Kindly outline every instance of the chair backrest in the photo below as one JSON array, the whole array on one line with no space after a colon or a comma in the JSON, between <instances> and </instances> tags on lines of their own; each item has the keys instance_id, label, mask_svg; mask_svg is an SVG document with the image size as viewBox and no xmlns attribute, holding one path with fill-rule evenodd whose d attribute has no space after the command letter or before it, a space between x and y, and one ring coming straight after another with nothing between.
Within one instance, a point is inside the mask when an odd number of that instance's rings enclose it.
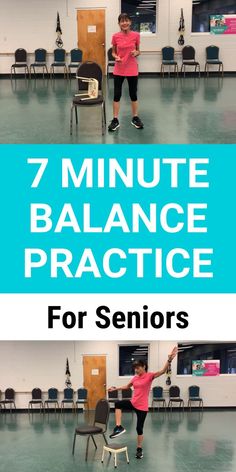
<instances>
[{"instance_id":1,"label":"chair backrest","mask_svg":"<svg viewBox=\"0 0 236 472\"><path fill-rule=\"evenodd\" d=\"M20 62L24 63L27 62L27 54L26 50L22 48L18 48L15 52L15 62L18 63L22 63Z\"/></svg>"},{"instance_id":2,"label":"chair backrest","mask_svg":"<svg viewBox=\"0 0 236 472\"><path fill-rule=\"evenodd\" d=\"M74 392L72 388L65 388L64 391L64 399L69 400L73 400L73 398Z\"/></svg>"},{"instance_id":3,"label":"chair backrest","mask_svg":"<svg viewBox=\"0 0 236 472\"><path fill-rule=\"evenodd\" d=\"M108 391L108 399L112 400L113 399L118 399L118 391L116 390L111 392Z\"/></svg>"},{"instance_id":4,"label":"chair backrest","mask_svg":"<svg viewBox=\"0 0 236 472\"><path fill-rule=\"evenodd\" d=\"M45 62L46 60L46 54L47 54L46 50L42 48L39 48L35 50L35 62Z\"/></svg>"},{"instance_id":5,"label":"chair backrest","mask_svg":"<svg viewBox=\"0 0 236 472\"><path fill-rule=\"evenodd\" d=\"M102 83L103 73L101 68L97 63L89 61L85 61L87 62L84 62L78 67L76 75L82 77L93 78L97 80L98 80L99 86L99 90L102 90ZM87 90L88 86L88 84L84 83L80 80L78 78L79 88L81 90Z\"/></svg>"},{"instance_id":6,"label":"chair backrest","mask_svg":"<svg viewBox=\"0 0 236 472\"><path fill-rule=\"evenodd\" d=\"M58 398L58 389L53 387L52 387L48 389L48 399L51 400L57 400Z\"/></svg>"},{"instance_id":7,"label":"chair backrest","mask_svg":"<svg viewBox=\"0 0 236 472\"><path fill-rule=\"evenodd\" d=\"M79 388L77 391L77 399L80 400L87 400L88 392L86 388Z\"/></svg>"},{"instance_id":8,"label":"chair backrest","mask_svg":"<svg viewBox=\"0 0 236 472\"><path fill-rule=\"evenodd\" d=\"M109 48L107 52L107 56L108 62L112 61L110 62L115 62L115 60L112 54L112 48Z\"/></svg>"},{"instance_id":9,"label":"chair backrest","mask_svg":"<svg viewBox=\"0 0 236 472\"><path fill-rule=\"evenodd\" d=\"M169 390L169 396L172 398L176 398L180 397L180 388L178 386L174 385L175 386L171 386Z\"/></svg>"},{"instance_id":10,"label":"chair backrest","mask_svg":"<svg viewBox=\"0 0 236 472\"><path fill-rule=\"evenodd\" d=\"M15 392L13 388L7 388L5 391L5 400L14 400L15 398Z\"/></svg>"},{"instance_id":11,"label":"chair backrest","mask_svg":"<svg viewBox=\"0 0 236 472\"><path fill-rule=\"evenodd\" d=\"M54 61L57 62L65 62L65 59L66 53L65 49L58 48L54 50Z\"/></svg>"},{"instance_id":12,"label":"chair backrest","mask_svg":"<svg viewBox=\"0 0 236 472\"><path fill-rule=\"evenodd\" d=\"M189 390L189 397L199 397L200 393L200 389L199 386L193 385L191 386L190 386L188 390Z\"/></svg>"},{"instance_id":13,"label":"chair backrest","mask_svg":"<svg viewBox=\"0 0 236 472\"><path fill-rule=\"evenodd\" d=\"M42 398L42 392L40 388L34 388L32 391L32 399L35 400L41 400Z\"/></svg>"},{"instance_id":14,"label":"chair backrest","mask_svg":"<svg viewBox=\"0 0 236 472\"><path fill-rule=\"evenodd\" d=\"M131 388L124 390L122 390L122 399L128 399L132 398L132 394L133 392Z\"/></svg>"},{"instance_id":15,"label":"chair backrest","mask_svg":"<svg viewBox=\"0 0 236 472\"><path fill-rule=\"evenodd\" d=\"M107 399L101 399L103 400L99 400L97 404L96 404L94 421L94 425L98 424L104 426L104 432L107 430L107 426L109 418L110 408L109 401L108 403Z\"/></svg>"},{"instance_id":16,"label":"chair backrest","mask_svg":"<svg viewBox=\"0 0 236 472\"><path fill-rule=\"evenodd\" d=\"M162 59L165 60L170 61L174 60L174 55L175 51L173 47L169 46L165 46L167 47L162 48Z\"/></svg>"},{"instance_id":17,"label":"chair backrest","mask_svg":"<svg viewBox=\"0 0 236 472\"><path fill-rule=\"evenodd\" d=\"M73 63L78 63L82 62L83 54L82 50L78 49L80 48L75 48L70 51L71 61Z\"/></svg>"},{"instance_id":18,"label":"chair backrest","mask_svg":"<svg viewBox=\"0 0 236 472\"><path fill-rule=\"evenodd\" d=\"M182 50L182 56L183 60L195 60L195 51L194 47L190 46L191 45L186 45Z\"/></svg>"},{"instance_id":19,"label":"chair backrest","mask_svg":"<svg viewBox=\"0 0 236 472\"><path fill-rule=\"evenodd\" d=\"M219 58L219 47L213 45L206 47L206 56L207 60L218 60Z\"/></svg>"},{"instance_id":20,"label":"chair backrest","mask_svg":"<svg viewBox=\"0 0 236 472\"><path fill-rule=\"evenodd\" d=\"M156 399L161 398L163 397L163 388L159 386L155 386L155 388L154 386L152 391L153 395L153 399L158 398Z\"/></svg>"}]
</instances>

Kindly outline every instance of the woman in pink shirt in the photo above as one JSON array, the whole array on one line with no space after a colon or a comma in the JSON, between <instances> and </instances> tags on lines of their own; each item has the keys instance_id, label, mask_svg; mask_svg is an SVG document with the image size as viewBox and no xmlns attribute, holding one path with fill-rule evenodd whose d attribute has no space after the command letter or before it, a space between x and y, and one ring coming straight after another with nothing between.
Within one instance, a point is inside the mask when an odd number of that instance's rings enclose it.
<instances>
[{"instance_id":1,"label":"woman in pink shirt","mask_svg":"<svg viewBox=\"0 0 236 472\"><path fill-rule=\"evenodd\" d=\"M164 366L163 369L157 372L147 372L147 365L142 361L136 361L134 364L135 375L127 385L118 388L114 387L109 388L109 392L129 389L133 386L134 393L132 399L119 401L115 403L115 410L116 426L110 436L112 439L123 434L126 430L121 426L122 410L128 410L135 411L137 418L137 425L136 429L137 433L137 447L136 458L140 460L143 456L142 444L143 442L143 427L149 407L148 403L150 390L153 380L164 374L167 370L169 363L171 363L177 353L177 347L175 347L170 354L167 361Z\"/></svg>"},{"instance_id":2,"label":"woman in pink shirt","mask_svg":"<svg viewBox=\"0 0 236 472\"><path fill-rule=\"evenodd\" d=\"M118 18L118 23L121 31L113 35L112 40L112 54L115 60L115 64L113 73L114 77L114 90L113 113L113 118L108 128L109 131L114 131L119 128L120 124L118 119L120 106L120 101L122 93L122 86L125 79L126 78L128 82L130 99L131 99L132 118L131 124L138 129L143 129L143 124L138 115L138 101L137 97L138 75L138 67L137 58L140 54L140 34L131 30L131 19L127 13L121 13Z\"/></svg>"}]
</instances>

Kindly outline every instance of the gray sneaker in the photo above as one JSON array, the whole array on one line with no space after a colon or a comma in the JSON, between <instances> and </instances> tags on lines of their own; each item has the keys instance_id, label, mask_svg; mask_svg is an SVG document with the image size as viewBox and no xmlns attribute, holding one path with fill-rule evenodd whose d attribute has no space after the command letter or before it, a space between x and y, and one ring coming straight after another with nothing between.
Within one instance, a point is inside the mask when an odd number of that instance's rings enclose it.
<instances>
[{"instance_id":1,"label":"gray sneaker","mask_svg":"<svg viewBox=\"0 0 236 472\"><path fill-rule=\"evenodd\" d=\"M113 432L109 437L112 439L121 435L125 433L127 431L121 426L116 426L113 431Z\"/></svg>"}]
</instances>

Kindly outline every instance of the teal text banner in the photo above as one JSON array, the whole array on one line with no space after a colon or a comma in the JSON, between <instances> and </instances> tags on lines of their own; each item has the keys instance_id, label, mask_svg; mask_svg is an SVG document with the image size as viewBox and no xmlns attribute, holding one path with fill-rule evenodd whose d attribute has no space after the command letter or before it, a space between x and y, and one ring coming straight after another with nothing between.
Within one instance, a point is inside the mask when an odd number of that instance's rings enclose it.
<instances>
[{"instance_id":1,"label":"teal text banner","mask_svg":"<svg viewBox=\"0 0 236 472\"><path fill-rule=\"evenodd\" d=\"M97 145L0 145L1 211L1 293L235 293L236 285L235 269L236 265L235 235L236 171L236 146L232 145L182 145ZM137 162L140 161L140 169L144 168L145 182L151 183L155 159L160 176L155 186L142 186L138 180ZM191 186L190 160L203 159L206 164L196 166L198 173L195 179L197 183L208 182L209 186ZM197 228L205 228L205 231L191 232L188 208L195 203L200 205L195 214L199 216L195 223ZM212 255L203 254L202 261L211 258L211 264L202 264L200 277L196 261L196 252L200 249L210 250ZM167 160L181 159L177 174L170 172L174 169ZM38 219L32 224L32 205L43 205L38 210ZM156 213L156 230L149 230L147 220ZM110 176L109 160L117 163L118 171ZM38 173L40 166L35 159L48 164L40 177ZM170 210L166 220L164 211L167 205L178 205ZM139 219L132 214L134 206L143 215ZM62 161L66 162L67 178L62 175ZM92 163L90 167L81 167L84 161ZM74 185L80 171L81 183ZM125 186L125 174L129 173L130 178ZM163 222L168 222L170 232L164 227ZM178 224L182 225L180 230L172 231ZM171 259L172 250L179 252ZM45 207L49 216L44 219ZM63 226L62 210L65 217ZM65 257L68 263L65 269ZM29 261L31 256L32 268Z\"/></svg>"}]
</instances>

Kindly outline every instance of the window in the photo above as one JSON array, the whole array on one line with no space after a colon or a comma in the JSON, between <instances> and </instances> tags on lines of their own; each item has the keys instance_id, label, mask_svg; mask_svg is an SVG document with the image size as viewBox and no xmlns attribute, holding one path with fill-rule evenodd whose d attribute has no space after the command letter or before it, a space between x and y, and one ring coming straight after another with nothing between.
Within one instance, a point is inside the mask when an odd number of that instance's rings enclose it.
<instances>
[{"instance_id":1,"label":"window","mask_svg":"<svg viewBox=\"0 0 236 472\"><path fill-rule=\"evenodd\" d=\"M150 34L156 33L157 29L156 23L157 9L157 0L121 0L121 11L129 14L132 19L132 29L141 33L152 33Z\"/></svg>"},{"instance_id":2,"label":"window","mask_svg":"<svg viewBox=\"0 0 236 472\"><path fill-rule=\"evenodd\" d=\"M236 14L236 0L192 0L192 32L210 32L210 15L232 14Z\"/></svg>"},{"instance_id":3,"label":"window","mask_svg":"<svg viewBox=\"0 0 236 472\"><path fill-rule=\"evenodd\" d=\"M148 345L144 344L141 344L137 345L120 345L119 348L119 376L132 376L134 372L133 373L133 368L132 366L134 361L137 360L142 360L146 362L148 365Z\"/></svg>"},{"instance_id":4,"label":"window","mask_svg":"<svg viewBox=\"0 0 236 472\"><path fill-rule=\"evenodd\" d=\"M236 374L236 342L231 343L218 343L202 344L186 343L178 344L178 348L177 373L179 375L192 375L192 360L220 360L220 374Z\"/></svg>"}]
</instances>

